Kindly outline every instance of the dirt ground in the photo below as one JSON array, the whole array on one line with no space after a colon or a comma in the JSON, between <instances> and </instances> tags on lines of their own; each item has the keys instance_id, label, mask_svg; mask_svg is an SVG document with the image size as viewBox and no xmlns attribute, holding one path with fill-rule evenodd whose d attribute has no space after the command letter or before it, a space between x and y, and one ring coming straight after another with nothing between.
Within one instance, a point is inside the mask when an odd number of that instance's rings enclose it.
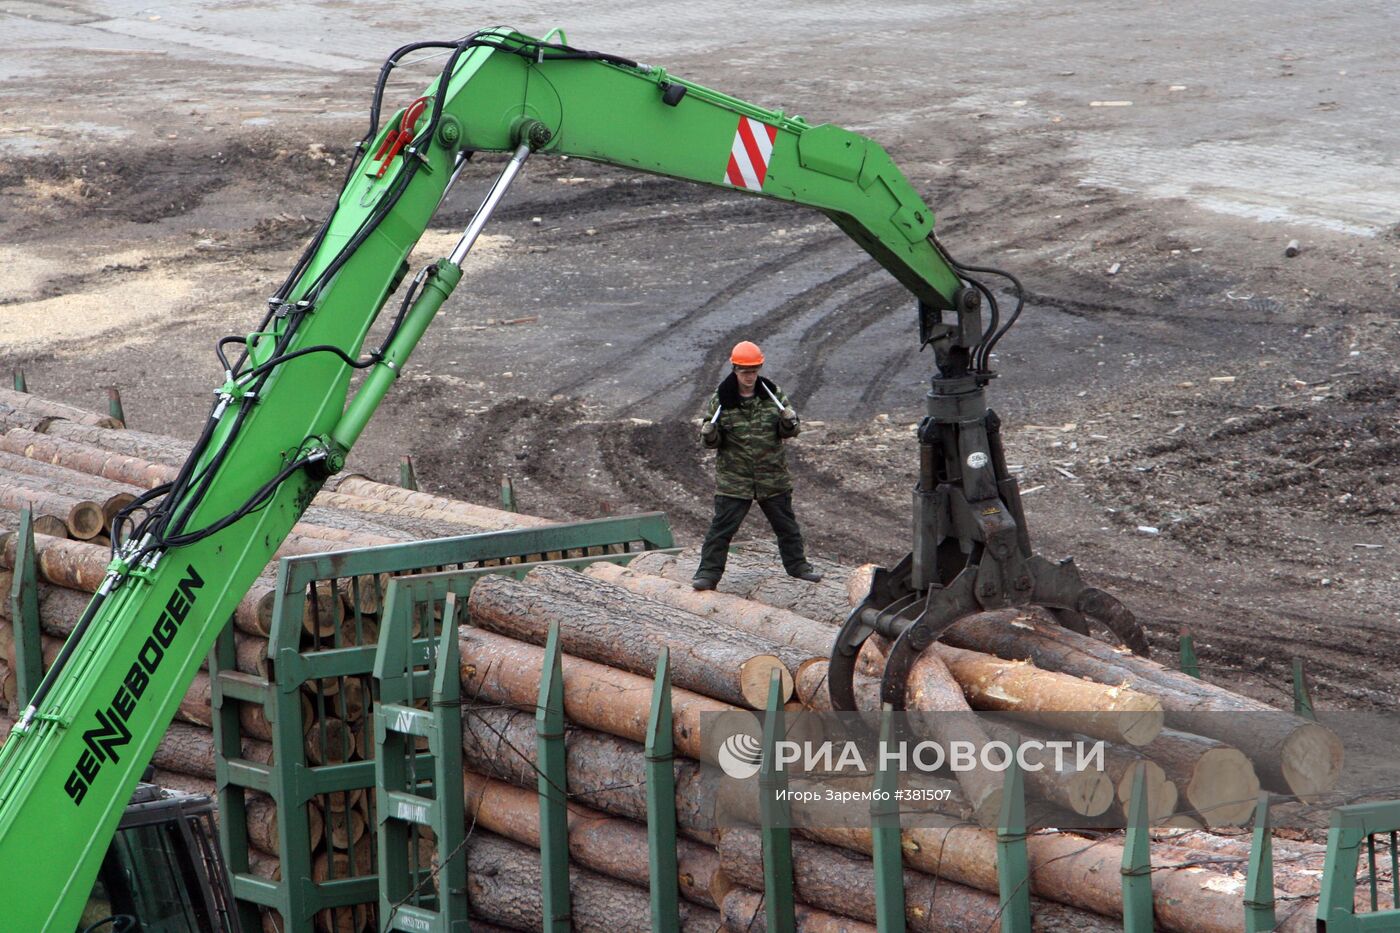
<instances>
[{"instance_id":1,"label":"dirt ground","mask_svg":"<svg viewBox=\"0 0 1400 933\"><path fill-rule=\"evenodd\" d=\"M1321 706L1390 709L1400 695L1400 532L1400 376L1395 372L1400 191L1393 163L1395 66L1365 37L1394 32L1396 14L1384 4L1351 4L1345 18L1301 3L1271 4L1269 30L1206 2L1173 5L1171 17L1121 2L1050 11L1013 2L867 5L857 27L833 5L787 2L737 40L722 22L737 4L703 4L667 25L642 23L627 4L495 10L528 32L565 24L574 43L635 56L756 102L843 124L879 138L936 211L940 238L960 260L1010 268L1028 287L1026 315L999 348L992 391L1041 553L1066 556L1138 612L1160 653L1172 652L1180 625L1194 629L1205 675L1276 703L1286 702L1291 657L1304 657ZM915 437L932 360L917 352L911 300L891 278L823 218L785 205L572 160L535 159L509 197L460 288L361 443L355 468L389 480L410 453L425 487L491 503L509 475L525 511L562 519L665 509L683 541L698 541L709 515L712 464L695 441L696 417L736 339L756 339L808 423L792 450L799 512L815 554L846 562L894 562L907 548ZM132 3L0 3L0 31L13 37L0 61L0 367L23 369L34 391L93 408L118 384L133 427L193 437L217 382L213 340L249 328L333 198L382 53L407 41L479 26L431 6L396 18L363 3L201 3L137 9ZM481 157L434 221L419 258L432 259L454 240L501 160ZM271 35L314 36L313 51L283 49ZM390 89L406 101L422 80Z\"/></svg>"}]
</instances>

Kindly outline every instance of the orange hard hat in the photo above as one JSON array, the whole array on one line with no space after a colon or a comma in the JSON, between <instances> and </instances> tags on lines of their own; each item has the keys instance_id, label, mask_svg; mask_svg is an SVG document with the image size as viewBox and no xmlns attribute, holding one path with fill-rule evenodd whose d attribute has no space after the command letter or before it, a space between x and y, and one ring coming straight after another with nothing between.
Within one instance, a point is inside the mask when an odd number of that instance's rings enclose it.
<instances>
[{"instance_id":1,"label":"orange hard hat","mask_svg":"<svg viewBox=\"0 0 1400 933\"><path fill-rule=\"evenodd\" d=\"M735 345L731 353L730 361L733 365L749 367L754 366L761 366L765 360L763 353L757 345L749 341L742 341Z\"/></svg>"}]
</instances>

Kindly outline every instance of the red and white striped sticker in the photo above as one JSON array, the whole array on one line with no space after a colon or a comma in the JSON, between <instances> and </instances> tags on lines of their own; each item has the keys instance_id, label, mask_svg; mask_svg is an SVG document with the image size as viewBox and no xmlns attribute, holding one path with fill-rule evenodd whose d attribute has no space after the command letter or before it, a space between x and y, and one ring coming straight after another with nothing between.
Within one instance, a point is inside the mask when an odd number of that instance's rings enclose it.
<instances>
[{"instance_id":1,"label":"red and white striped sticker","mask_svg":"<svg viewBox=\"0 0 1400 933\"><path fill-rule=\"evenodd\" d=\"M778 128L747 117L741 117L736 130L726 171L725 181L735 187L758 191L762 189Z\"/></svg>"}]
</instances>

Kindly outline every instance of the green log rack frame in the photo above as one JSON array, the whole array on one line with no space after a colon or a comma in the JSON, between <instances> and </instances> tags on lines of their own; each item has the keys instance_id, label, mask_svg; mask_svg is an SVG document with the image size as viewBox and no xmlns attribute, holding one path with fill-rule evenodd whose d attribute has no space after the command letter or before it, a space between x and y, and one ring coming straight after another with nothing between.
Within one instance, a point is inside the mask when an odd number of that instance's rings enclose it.
<instances>
[{"instance_id":1,"label":"green log rack frame","mask_svg":"<svg viewBox=\"0 0 1400 933\"><path fill-rule=\"evenodd\" d=\"M677 836L677 818L675 802L674 747L674 724L671 693L669 649L663 647L658 657L644 746L646 766L647 832L648 836L650 909L653 928L661 930L680 929Z\"/></svg>"},{"instance_id":2,"label":"green log rack frame","mask_svg":"<svg viewBox=\"0 0 1400 933\"><path fill-rule=\"evenodd\" d=\"M14 645L17 707L24 708L43 677L42 641L38 601L38 577L31 509L25 508L20 510L15 546L14 571L9 595Z\"/></svg>"},{"instance_id":3,"label":"green log rack frame","mask_svg":"<svg viewBox=\"0 0 1400 933\"><path fill-rule=\"evenodd\" d=\"M540 846L541 862L541 893L545 933L570 933L572 914L569 875L566 752L563 701L562 652L558 623L553 623L548 631L536 712Z\"/></svg>"},{"instance_id":4,"label":"green log rack frame","mask_svg":"<svg viewBox=\"0 0 1400 933\"><path fill-rule=\"evenodd\" d=\"M365 732L329 727L331 720L347 721L349 691L364 697L365 715L371 718L378 624L395 611L388 576L471 569L522 575L539 562L578 564L604 559L624 563L641 551L674 547L672 531L662 512L287 558L279 562L272 623L267 637L268 678L237 670L234 631L228 627L211 653L210 671L221 840L243 928L260 929L259 906L277 910L288 931L310 930L318 913L323 923L366 923L377 914L380 896L377 834L367 834L368 846L356 847L350 859L315 859L310 846L310 804L327 809L364 808L369 826L377 826L373 743ZM276 805L280 879L254 873L246 822L247 792L267 793ZM245 704L259 708L270 729L273 765L246 758ZM436 615L418 606L418 622L430 641L440 634ZM441 607L448 587L428 583ZM469 573L457 596L464 599L474 575ZM304 616L318 621L309 635L303 625ZM303 696L311 701L312 717L306 716ZM328 617L335 623L322 628L319 620ZM365 606L381 608L377 618Z\"/></svg>"},{"instance_id":5,"label":"green log rack frame","mask_svg":"<svg viewBox=\"0 0 1400 933\"><path fill-rule=\"evenodd\" d=\"M1027 824L1023 775L1014 754L1004 777L1002 801L998 817L996 843L997 869L1002 933L1030 933L1032 925L1028 852L1026 843Z\"/></svg>"},{"instance_id":6,"label":"green log rack frame","mask_svg":"<svg viewBox=\"0 0 1400 933\"><path fill-rule=\"evenodd\" d=\"M1180 668L1183 673L1196 678L1201 678L1198 659L1195 649L1193 632L1187 627L1183 626L1179 633L1179 648Z\"/></svg>"},{"instance_id":7,"label":"green log rack frame","mask_svg":"<svg viewBox=\"0 0 1400 933\"><path fill-rule=\"evenodd\" d=\"M1122 879L1123 928L1130 933L1151 933L1155 928L1153 905L1151 853L1148 831L1145 766L1139 763L1135 768L1130 798L1121 869Z\"/></svg>"},{"instance_id":8,"label":"green log rack frame","mask_svg":"<svg viewBox=\"0 0 1400 933\"><path fill-rule=\"evenodd\" d=\"M1255 813L1249 867L1247 874L1245 898L1245 933L1268 933L1276 928L1272 842L1269 792L1264 792L1259 795Z\"/></svg>"},{"instance_id":9,"label":"green log rack frame","mask_svg":"<svg viewBox=\"0 0 1400 933\"><path fill-rule=\"evenodd\" d=\"M881 933L904 933L906 926L906 906L903 873L903 855L898 794L899 774L887 757L880 755L871 806L872 844L875 878L876 924ZM894 738L894 716L891 705L887 703L882 706L880 748L892 747Z\"/></svg>"},{"instance_id":10,"label":"green log rack frame","mask_svg":"<svg viewBox=\"0 0 1400 933\"><path fill-rule=\"evenodd\" d=\"M1400 850L1397 846L1397 834L1400 830L1400 802L1388 801L1339 807L1333 811L1318 909L1317 930L1321 933L1365 933L1400 930L1400 909L1379 909L1380 873L1388 868L1391 878L1391 903L1400 906ZM1370 912L1357 912L1354 906L1358 874L1363 849L1366 855L1366 880L1369 890Z\"/></svg>"},{"instance_id":11,"label":"green log rack frame","mask_svg":"<svg viewBox=\"0 0 1400 933\"><path fill-rule=\"evenodd\" d=\"M461 614L455 595L447 597L438 639L414 638L412 622L400 616L386 617L380 631L373 676L380 690L372 713L375 733L375 763L380 921L375 929L384 933L468 933L464 801L460 789L462 766L459 648L456 623ZM431 859L419 858L425 847L433 849Z\"/></svg>"},{"instance_id":12,"label":"green log rack frame","mask_svg":"<svg viewBox=\"0 0 1400 933\"><path fill-rule=\"evenodd\" d=\"M781 672L773 670L763 722L759 780L759 805L764 885L765 929L771 933L794 933L796 927L790 805L787 799L788 784L786 771L777 760L777 742L785 735L784 712Z\"/></svg>"}]
</instances>

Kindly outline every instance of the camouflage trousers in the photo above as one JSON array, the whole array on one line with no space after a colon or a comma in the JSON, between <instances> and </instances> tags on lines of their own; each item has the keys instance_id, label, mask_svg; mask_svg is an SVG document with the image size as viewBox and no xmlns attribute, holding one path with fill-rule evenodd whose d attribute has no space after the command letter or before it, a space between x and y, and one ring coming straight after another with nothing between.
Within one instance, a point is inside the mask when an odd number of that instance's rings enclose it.
<instances>
[{"instance_id":1,"label":"camouflage trousers","mask_svg":"<svg viewBox=\"0 0 1400 933\"><path fill-rule=\"evenodd\" d=\"M714 516L705 538L696 577L717 581L722 577L727 563L729 545L749 511L753 502L757 501L775 533L784 567L788 574L795 575L811 569L806 559L801 530L793 510L791 491L758 500L716 495Z\"/></svg>"}]
</instances>

